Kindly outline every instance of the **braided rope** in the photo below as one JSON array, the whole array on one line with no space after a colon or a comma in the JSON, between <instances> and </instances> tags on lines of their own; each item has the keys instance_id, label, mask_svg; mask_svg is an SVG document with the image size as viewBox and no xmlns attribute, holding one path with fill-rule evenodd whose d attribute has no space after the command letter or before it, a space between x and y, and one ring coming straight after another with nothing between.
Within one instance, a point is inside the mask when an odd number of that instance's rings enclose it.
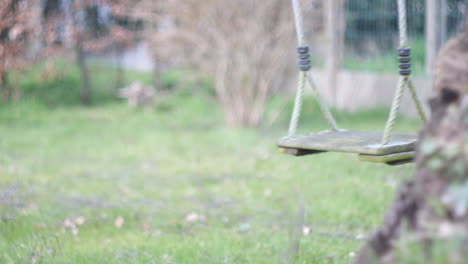
<instances>
[{"instance_id":1,"label":"braided rope","mask_svg":"<svg viewBox=\"0 0 468 264\"><path fill-rule=\"evenodd\" d=\"M414 85L412 80L409 78L408 77L407 85L411 94L413 101L417 109L420 119L425 123L427 122L427 118L423 109L422 104L419 99Z\"/></svg>"},{"instance_id":2,"label":"braided rope","mask_svg":"<svg viewBox=\"0 0 468 264\"><path fill-rule=\"evenodd\" d=\"M398 0L398 6L399 26L400 46L401 47L402 47L406 46L408 41L407 32L407 21L406 4L405 0Z\"/></svg>"},{"instance_id":3,"label":"braided rope","mask_svg":"<svg viewBox=\"0 0 468 264\"><path fill-rule=\"evenodd\" d=\"M407 81L407 77L405 76L400 76L398 82L397 90L396 90L394 98L392 103L392 107L385 128L382 143L384 145L388 144L390 140L398 112L401 102L405 85Z\"/></svg>"},{"instance_id":4,"label":"braided rope","mask_svg":"<svg viewBox=\"0 0 468 264\"><path fill-rule=\"evenodd\" d=\"M306 72L300 72L299 77L294 106L290 122L288 134L290 137L296 133L302 109L302 105L305 85L306 83ZM295 23L298 45L303 46L305 42L303 20L301 10L300 2L297 0L292 0L293 10L294 11Z\"/></svg>"},{"instance_id":5,"label":"braided rope","mask_svg":"<svg viewBox=\"0 0 468 264\"><path fill-rule=\"evenodd\" d=\"M299 75L299 81L296 93L295 101L289 127L288 136L291 136L295 134L297 130L300 117L302 108L303 97L305 85L306 83L306 78L307 72L305 72L301 71Z\"/></svg>"},{"instance_id":6,"label":"braided rope","mask_svg":"<svg viewBox=\"0 0 468 264\"><path fill-rule=\"evenodd\" d=\"M293 9L294 13L295 21L295 25L298 43L299 46L303 46L305 43L305 38L303 20L301 9L301 6L299 0L292 0Z\"/></svg>"},{"instance_id":7,"label":"braided rope","mask_svg":"<svg viewBox=\"0 0 468 264\"><path fill-rule=\"evenodd\" d=\"M419 115L422 121L426 122L427 119L422 107L422 105L419 99L415 88L409 76L410 71L406 76L400 76L396 92L392 103L392 107L386 124L383 136L382 143L384 145L389 143L393 130L398 112L399 108L401 104L403 93L405 86L409 89L414 103L417 109ZM397 0L398 7L399 25L400 48L405 48L408 42L407 29L407 25L406 0Z\"/></svg>"},{"instance_id":8,"label":"braided rope","mask_svg":"<svg viewBox=\"0 0 468 264\"><path fill-rule=\"evenodd\" d=\"M407 30L407 16L405 0L398 0L399 23L400 39L400 47L402 47L406 46L408 41ZM422 121L426 123L427 119L423 109L422 104L418 97L416 90L411 79L407 78L406 84L409 89L414 103L417 109L419 115Z\"/></svg>"},{"instance_id":9,"label":"braided rope","mask_svg":"<svg viewBox=\"0 0 468 264\"><path fill-rule=\"evenodd\" d=\"M332 131L338 131L339 129L336 121L329 108L327 103L326 102L321 96L310 74L307 74L307 79L310 86L311 87L315 97L316 97L322 112L328 124Z\"/></svg>"},{"instance_id":10,"label":"braided rope","mask_svg":"<svg viewBox=\"0 0 468 264\"><path fill-rule=\"evenodd\" d=\"M300 117L302 109L302 105L304 92L306 82L307 80L312 89L319 104L324 117L332 130L336 131L338 130L336 122L328 106L322 98L319 93L315 85L307 71L301 71L297 88L294 106L289 127L288 135L291 136L295 134L297 130ZM300 47L305 45L305 38L303 20L301 9L301 6L299 0L292 0L293 10L294 12L295 24L298 44Z\"/></svg>"},{"instance_id":11,"label":"braided rope","mask_svg":"<svg viewBox=\"0 0 468 264\"><path fill-rule=\"evenodd\" d=\"M403 94L404 88L407 82L408 78L407 76L400 76L398 82L397 88L394 96L390 113L388 119L386 123L382 141L383 146L384 145L388 144L390 140L401 103ZM398 7L399 25L399 31L400 49L406 46L408 41L407 34L407 26L406 7L405 0L397 0Z\"/></svg>"}]
</instances>

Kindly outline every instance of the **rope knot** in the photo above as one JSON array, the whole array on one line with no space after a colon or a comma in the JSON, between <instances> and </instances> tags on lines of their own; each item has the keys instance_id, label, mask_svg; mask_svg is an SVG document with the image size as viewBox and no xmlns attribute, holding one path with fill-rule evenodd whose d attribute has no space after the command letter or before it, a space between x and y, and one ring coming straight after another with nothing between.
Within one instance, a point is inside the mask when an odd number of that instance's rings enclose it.
<instances>
[{"instance_id":1,"label":"rope knot","mask_svg":"<svg viewBox=\"0 0 468 264\"><path fill-rule=\"evenodd\" d=\"M405 76L409 76L411 73L411 62L410 64L411 58L411 48L409 47L403 47L398 49L399 59L399 66L400 72L399 70L400 75Z\"/></svg>"},{"instance_id":2,"label":"rope knot","mask_svg":"<svg viewBox=\"0 0 468 264\"><path fill-rule=\"evenodd\" d=\"M297 48L298 57L299 59L298 64L300 71L309 71L311 68L311 63L309 51L309 46L301 46Z\"/></svg>"}]
</instances>

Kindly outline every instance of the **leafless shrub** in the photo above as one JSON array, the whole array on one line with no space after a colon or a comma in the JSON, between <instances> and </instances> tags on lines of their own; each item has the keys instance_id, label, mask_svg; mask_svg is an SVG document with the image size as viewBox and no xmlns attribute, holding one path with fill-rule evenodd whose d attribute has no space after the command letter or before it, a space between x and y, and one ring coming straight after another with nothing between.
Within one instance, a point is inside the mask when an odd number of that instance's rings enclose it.
<instances>
[{"instance_id":1,"label":"leafless shrub","mask_svg":"<svg viewBox=\"0 0 468 264\"><path fill-rule=\"evenodd\" d=\"M293 29L290 14L289 2L280 0L261 1L251 0L207 0L203 1L191 0L183 0L160 1L142 0L135 10L135 14L154 26L148 28L152 31L145 34L149 37L156 57L170 66L176 65L198 69L205 73L211 74L214 79L217 96L224 111L227 123L232 126L255 126L260 123L271 95L283 85L285 75L288 69L285 58L292 46Z\"/></svg>"}]
</instances>

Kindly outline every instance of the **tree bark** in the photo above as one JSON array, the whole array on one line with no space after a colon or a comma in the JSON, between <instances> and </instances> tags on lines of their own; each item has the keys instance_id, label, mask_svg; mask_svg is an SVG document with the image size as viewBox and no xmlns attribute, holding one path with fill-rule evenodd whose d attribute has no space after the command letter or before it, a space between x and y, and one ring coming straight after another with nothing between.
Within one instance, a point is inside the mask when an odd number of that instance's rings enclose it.
<instances>
[{"instance_id":1,"label":"tree bark","mask_svg":"<svg viewBox=\"0 0 468 264\"><path fill-rule=\"evenodd\" d=\"M417 168L415 177L401 186L396 200L388 210L382 225L361 250L354 263L358 264L391 263L405 263L399 254L401 247L397 247L409 237L423 249L423 263L431 263L433 244L437 241L445 242L454 240L461 241L458 247L451 248L448 258L439 263L459 264L464 263L468 258L468 142L466 138L468 128L468 27L462 34L448 43L441 54L438 61L438 69L435 82L436 96L430 100L431 118L420 134L417 148L416 163Z\"/></svg>"},{"instance_id":2,"label":"tree bark","mask_svg":"<svg viewBox=\"0 0 468 264\"><path fill-rule=\"evenodd\" d=\"M114 46L115 52L115 60L116 64L115 65L116 69L115 74L115 89L117 90L124 87L125 83L125 72L123 62L123 57L122 55L124 50L118 44Z\"/></svg>"}]
</instances>

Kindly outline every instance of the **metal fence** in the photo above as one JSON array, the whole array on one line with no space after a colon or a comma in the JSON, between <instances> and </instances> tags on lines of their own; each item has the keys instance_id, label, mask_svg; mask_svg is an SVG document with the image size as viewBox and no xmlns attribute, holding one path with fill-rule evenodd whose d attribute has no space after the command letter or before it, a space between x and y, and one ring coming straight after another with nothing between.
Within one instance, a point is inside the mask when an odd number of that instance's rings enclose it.
<instances>
[{"instance_id":1,"label":"metal fence","mask_svg":"<svg viewBox=\"0 0 468 264\"><path fill-rule=\"evenodd\" d=\"M345 9L346 13L345 49L344 66L353 68L352 62L368 58L373 59L374 63L363 63L369 71L391 71L395 65L392 60L394 52L398 45L398 18L396 1L392 0L371 1L355 0L347 0ZM432 20L437 21L431 29L431 24L427 17L428 13L426 9L429 1L418 0L406 1L408 18L407 20L410 43L413 49L413 70L416 75L427 73L433 63L434 58L426 58L433 55L429 50L438 50L442 44L459 30L468 5L466 0L451 0L435 1L437 6L436 15ZM426 39L429 32L433 33L437 41L432 44Z\"/></svg>"},{"instance_id":2,"label":"metal fence","mask_svg":"<svg viewBox=\"0 0 468 264\"><path fill-rule=\"evenodd\" d=\"M315 77L329 102L336 107L349 110L388 105L397 81L398 72L397 57L396 51L399 43L397 0L376 0L372 1L364 0L303 0L306 14L306 23L309 29L308 36L314 51ZM444 43L461 29L464 17L468 12L468 0L406 0L409 44L412 48L412 69L413 75L424 101L431 95L431 80L437 52ZM407 107L403 106L402 111L412 115L414 111L409 103Z\"/></svg>"},{"instance_id":3,"label":"metal fence","mask_svg":"<svg viewBox=\"0 0 468 264\"><path fill-rule=\"evenodd\" d=\"M343 11L335 10L335 16L344 12L344 17L333 17L338 27L342 26L342 39L338 38L342 43L342 60L340 64L346 69L353 70L377 72L387 72L391 71L391 65L386 66L398 47L398 17L396 0L337 0L342 2ZM426 72L425 61L428 48L438 49L445 41L454 35L460 30L464 16L468 11L468 0L406 0L408 19L408 33L414 53L415 64L417 64L416 73L420 74ZM311 42L318 47L316 54L318 64L324 64L323 62L329 59L324 57L325 52L320 51L320 46L325 46L330 41L326 32L327 14L327 1L321 0L305 0L306 12L311 12L306 17L312 32ZM428 28L429 23L427 5L434 1L436 7L435 28ZM426 32L433 31L437 39L436 47L428 47L428 46ZM340 29L335 29L334 34L340 34ZM372 59L372 64L368 61ZM335 52L339 54L340 50Z\"/></svg>"}]
</instances>

